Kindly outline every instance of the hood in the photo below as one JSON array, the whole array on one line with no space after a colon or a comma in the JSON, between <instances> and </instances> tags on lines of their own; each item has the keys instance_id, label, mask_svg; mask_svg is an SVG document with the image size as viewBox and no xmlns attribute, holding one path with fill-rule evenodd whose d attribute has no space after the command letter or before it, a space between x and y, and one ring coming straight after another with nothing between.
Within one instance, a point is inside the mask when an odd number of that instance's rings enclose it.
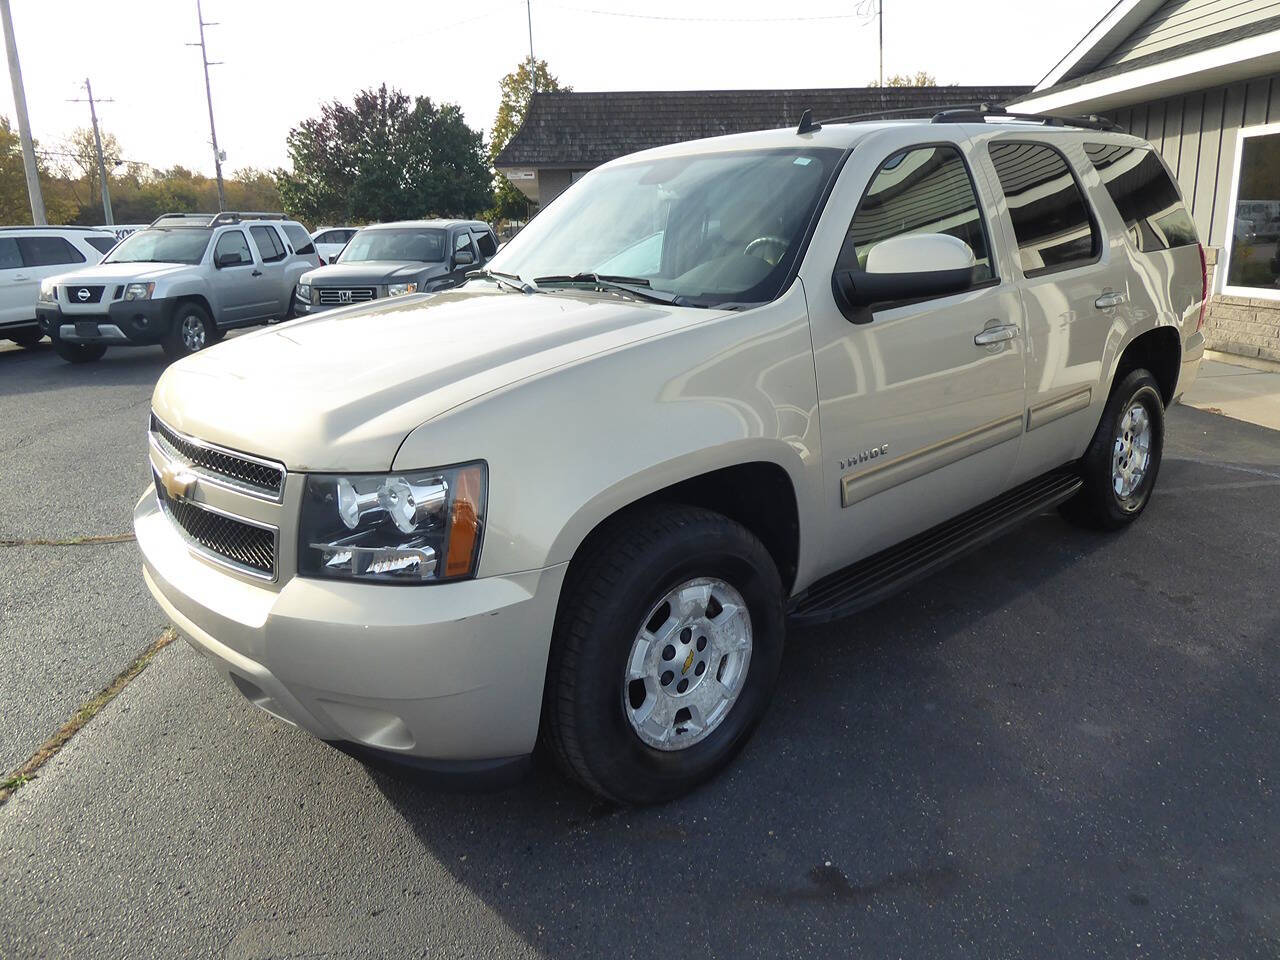
<instances>
[{"instance_id":1,"label":"hood","mask_svg":"<svg viewBox=\"0 0 1280 960\"><path fill-rule=\"evenodd\" d=\"M416 427L458 405L519 380L634 342L726 315L721 311L643 303L589 293L522 294L485 289L419 294L367 306L321 313L229 340L171 365L157 384L152 401L157 414L182 432L232 448L282 461L292 470L388 470L404 437Z\"/></svg>"},{"instance_id":2,"label":"hood","mask_svg":"<svg viewBox=\"0 0 1280 960\"><path fill-rule=\"evenodd\" d=\"M195 269L197 265L189 264L133 262L101 263L56 276L51 280L58 284L121 282L133 280L150 281L159 279L175 273Z\"/></svg>"},{"instance_id":3,"label":"hood","mask_svg":"<svg viewBox=\"0 0 1280 960\"><path fill-rule=\"evenodd\" d=\"M440 262L403 261L372 261L368 262L332 264L310 271L301 278L302 282L323 286L358 284L370 284L374 285L409 280L421 276L434 276L448 272L446 263Z\"/></svg>"}]
</instances>

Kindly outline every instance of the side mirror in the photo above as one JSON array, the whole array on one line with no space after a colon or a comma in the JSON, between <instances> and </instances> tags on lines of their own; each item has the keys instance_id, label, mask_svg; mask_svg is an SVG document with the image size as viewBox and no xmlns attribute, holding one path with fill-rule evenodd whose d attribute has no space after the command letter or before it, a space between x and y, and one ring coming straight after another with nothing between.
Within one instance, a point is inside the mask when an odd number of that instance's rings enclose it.
<instances>
[{"instance_id":1,"label":"side mirror","mask_svg":"<svg viewBox=\"0 0 1280 960\"><path fill-rule=\"evenodd\" d=\"M327 260L328 264L335 264L338 260L338 255L330 255Z\"/></svg>"},{"instance_id":2,"label":"side mirror","mask_svg":"<svg viewBox=\"0 0 1280 960\"><path fill-rule=\"evenodd\" d=\"M875 245L867 255L866 270L841 270L833 274L833 295L846 314L879 303L925 298L961 292L971 287L974 278L975 258L972 250L965 242L945 234L913 234L890 238ZM855 322L867 322L870 318L868 314Z\"/></svg>"},{"instance_id":3,"label":"side mirror","mask_svg":"<svg viewBox=\"0 0 1280 960\"><path fill-rule=\"evenodd\" d=\"M455 265L460 266L474 264L474 254L468 250L460 250L455 253L454 257Z\"/></svg>"},{"instance_id":4,"label":"side mirror","mask_svg":"<svg viewBox=\"0 0 1280 960\"><path fill-rule=\"evenodd\" d=\"M216 268L221 269L225 267L242 265L242 259L240 253L231 252L218 255L215 264Z\"/></svg>"}]
</instances>

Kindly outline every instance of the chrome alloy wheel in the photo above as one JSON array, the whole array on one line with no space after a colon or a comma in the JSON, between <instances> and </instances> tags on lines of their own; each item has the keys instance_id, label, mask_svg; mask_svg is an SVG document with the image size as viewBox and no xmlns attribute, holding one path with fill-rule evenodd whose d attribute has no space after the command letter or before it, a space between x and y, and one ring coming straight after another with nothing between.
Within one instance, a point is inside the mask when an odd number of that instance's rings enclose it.
<instances>
[{"instance_id":1,"label":"chrome alloy wheel","mask_svg":"<svg viewBox=\"0 0 1280 960\"><path fill-rule=\"evenodd\" d=\"M1149 413L1143 403L1135 401L1128 408L1120 419L1114 443L1112 462L1112 479L1113 489L1120 502L1128 501L1140 489L1151 462L1152 427Z\"/></svg>"},{"instance_id":2,"label":"chrome alloy wheel","mask_svg":"<svg viewBox=\"0 0 1280 960\"><path fill-rule=\"evenodd\" d=\"M194 313L189 313L181 320L181 335L183 344L188 351L193 353L205 348L207 339L207 329L202 319Z\"/></svg>"},{"instance_id":3,"label":"chrome alloy wheel","mask_svg":"<svg viewBox=\"0 0 1280 960\"><path fill-rule=\"evenodd\" d=\"M673 588L651 609L636 637L626 662L622 693L624 711L634 731L647 746L666 751L685 749L699 742L719 727L733 706L744 685L752 652L751 619L742 595L723 580L698 577Z\"/></svg>"}]
</instances>

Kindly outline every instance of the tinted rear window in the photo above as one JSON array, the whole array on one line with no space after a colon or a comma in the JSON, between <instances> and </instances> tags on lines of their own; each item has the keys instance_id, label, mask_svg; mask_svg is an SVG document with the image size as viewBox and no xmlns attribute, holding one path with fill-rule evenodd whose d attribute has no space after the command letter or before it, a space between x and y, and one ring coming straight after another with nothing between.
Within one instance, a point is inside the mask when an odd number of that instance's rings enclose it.
<instances>
[{"instance_id":1,"label":"tinted rear window","mask_svg":"<svg viewBox=\"0 0 1280 960\"><path fill-rule=\"evenodd\" d=\"M1123 220L1134 244L1143 253L1199 243L1195 227L1164 165L1152 150L1111 144L1086 144L1086 151Z\"/></svg>"},{"instance_id":2,"label":"tinted rear window","mask_svg":"<svg viewBox=\"0 0 1280 960\"><path fill-rule=\"evenodd\" d=\"M1101 240L1081 190L1063 155L1047 145L1019 139L991 144L990 155L1007 201L1020 254L1024 275L1031 276L1072 268L1093 262L1100 256Z\"/></svg>"},{"instance_id":3,"label":"tinted rear window","mask_svg":"<svg viewBox=\"0 0 1280 960\"><path fill-rule=\"evenodd\" d=\"M312 239L303 227L295 223L284 223L282 226L286 236L294 248L294 253L298 255L315 255L316 251Z\"/></svg>"},{"instance_id":4,"label":"tinted rear window","mask_svg":"<svg viewBox=\"0 0 1280 960\"><path fill-rule=\"evenodd\" d=\"M117 242L114 238L98 237L85 237L86 242L101 253L105 254L113 248Z\"/></svg>"}]
</instances>

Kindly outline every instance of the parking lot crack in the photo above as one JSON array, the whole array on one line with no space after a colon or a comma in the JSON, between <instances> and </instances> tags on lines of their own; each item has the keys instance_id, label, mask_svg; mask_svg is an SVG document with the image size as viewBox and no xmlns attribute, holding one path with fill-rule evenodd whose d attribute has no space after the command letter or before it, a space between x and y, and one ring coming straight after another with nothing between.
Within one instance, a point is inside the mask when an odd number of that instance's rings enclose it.
<instances>
[{"instance_id":1,"label":"parking lot crack","mask_svg":"<svg viewBox=\"0 0 1280 960\"><path fill-rule=\"evenodd\" d=\"M0 807L4 806L16 791L36 777L43 766L50 760L87 724L145 669L158 653L176 639L176 631L170 626L135 656L128 666L97 694L83 705L21 765L0 781Z\"/></svg>"},{"instance_id":2,"label":"parking lot crack","mask_svg":"<svg viewBox=\"0 0 1280 960\"><path fill-rule=\"evenodd\" d=\"M46 546L50 547L92 545L121 543L134 541L136 536L132 533L86 536L58 539L34 538L8 539L0 539L0 547Z\"/></svg>"}]
</instances>

